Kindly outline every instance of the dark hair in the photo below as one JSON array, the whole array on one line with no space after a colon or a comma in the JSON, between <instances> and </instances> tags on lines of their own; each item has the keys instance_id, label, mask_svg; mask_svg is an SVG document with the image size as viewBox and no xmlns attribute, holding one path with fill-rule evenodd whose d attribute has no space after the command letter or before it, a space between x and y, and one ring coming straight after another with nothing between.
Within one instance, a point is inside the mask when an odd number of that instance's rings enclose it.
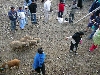
<instances>
[{"instance_id":1,"label":"dark hair","mask_svg":"<svg viewBox=\"0 0 100 75\"><path fill-rule=\"evenodd\" d=\"M41 54L43 53L43 50L41 46L39 49L38 47L38 53Z\"/></svg>"},{"instance_id":2,"label":"dark hair","mask_svg":"<svg viewBox=\"0 0 100 75\"><path fill-rule=\"evenodd\" d=\"M9 8L14 9L13 5L12 7Z\"/></svg>"},{"instance_id":3,"label":"dark hair","mask_svg":"<svg viewBox=\"0 0 100 75\"><path fill-rule=\"evenodd\" d=\"M85 34L81 31L79 31L80 36L81 35L83 35Z\"/></svg>"}]
</instances>

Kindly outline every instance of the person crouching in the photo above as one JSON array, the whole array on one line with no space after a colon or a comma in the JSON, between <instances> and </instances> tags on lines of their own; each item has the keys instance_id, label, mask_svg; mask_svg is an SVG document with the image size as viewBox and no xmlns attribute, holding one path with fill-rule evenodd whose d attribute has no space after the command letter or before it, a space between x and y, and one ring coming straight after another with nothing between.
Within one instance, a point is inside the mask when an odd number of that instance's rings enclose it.
<instances>
[{"instance_id":1,"label":"person crouching","mask_svg":"<svg viewBox=\"0 0 100 75\"><path fill-rule=\"evenodd\" d=\"M74 52L75 56L77 54L77 50L78 44L82 42L82 35L83 35L85 34L81 31L80 31L78 32L77 32L72 36L66 38L66 40L69 39L73 39L71 41L70 52Z\"/></svg>"},{"instance_id":2,"label":"person crouching","mask_svg":"<svg viewBox=\"0 0 100 75\"><path fill-rule=\"evenodd\" d=\"M32 66L32 67L36 72L40 74L42 72L43 75L45 75L45 63L44 65L45 58L45 54L42 49L42 48L43 47L39 48L37 53L36 54L34 58L34 62Z\"/></svg>"}]
</instances>

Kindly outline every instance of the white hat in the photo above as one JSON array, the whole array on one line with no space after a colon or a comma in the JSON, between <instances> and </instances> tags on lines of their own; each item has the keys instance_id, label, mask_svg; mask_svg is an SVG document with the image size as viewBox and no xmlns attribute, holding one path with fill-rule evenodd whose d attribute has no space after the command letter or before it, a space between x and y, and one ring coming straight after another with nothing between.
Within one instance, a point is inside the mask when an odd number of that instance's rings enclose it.
<instances>
[{"instance_id":1,"label":"white hat","mask_svg":"<svg viewBox=\"0 0 100 75\"><path fill-rule=\"evenodd\" d=\"M28 8L28 6L25 6L25 8Z\"/></svg>"}]
</instances>

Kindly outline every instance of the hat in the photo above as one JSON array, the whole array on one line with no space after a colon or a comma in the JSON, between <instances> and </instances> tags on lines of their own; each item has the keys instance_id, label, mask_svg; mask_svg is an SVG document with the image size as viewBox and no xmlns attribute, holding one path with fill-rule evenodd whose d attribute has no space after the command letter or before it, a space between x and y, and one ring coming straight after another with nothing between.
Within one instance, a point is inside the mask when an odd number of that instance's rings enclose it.
<instances>
[{"instance_id":1,"label":"hat","mask_svg":"<svg viewBox=\"0 0 100 75\"><path fill-rule=\"evenodd\" d=\"M38 53L41 54L43 53L42 47L40 48L38 48Z\"/></svg>"},{"instance_id":2,"label":"hat","mask_svg":"<svg viewBox=\"0 0 100 75\"><path fill-rule=\"evenodd\" d=\"M83 35L85 34L81 31L79 31L80 36L81 35Z\"/></svg>"},{"instance_id":3,"label":"hat","mask_svg":"<svg viewBox=\"0 0 100 75\"><path fill-rule=\"evenodd\" d=\"M25 6L25 8L28 8L28 6Z\"/></svg>"}]
</instances>

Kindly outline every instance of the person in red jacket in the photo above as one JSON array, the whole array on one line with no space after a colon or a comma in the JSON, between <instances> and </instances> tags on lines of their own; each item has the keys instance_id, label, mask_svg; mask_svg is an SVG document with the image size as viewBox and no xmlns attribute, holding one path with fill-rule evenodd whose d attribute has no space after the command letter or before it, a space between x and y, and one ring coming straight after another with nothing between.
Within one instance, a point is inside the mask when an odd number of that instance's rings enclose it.
<instances>
[{"instance_id":1,"label":"person in red jacket","mask_svg":"<svg viewBox=\"0 0 100 75\"><path fill-rule=\"evenodd\" d=\"M59 9L58 16L58 17L62 18L63 12L64 12L64 8L65 4L62 2L60 2L58 6L58 11Z\"/></svg>"}]
</instances>

